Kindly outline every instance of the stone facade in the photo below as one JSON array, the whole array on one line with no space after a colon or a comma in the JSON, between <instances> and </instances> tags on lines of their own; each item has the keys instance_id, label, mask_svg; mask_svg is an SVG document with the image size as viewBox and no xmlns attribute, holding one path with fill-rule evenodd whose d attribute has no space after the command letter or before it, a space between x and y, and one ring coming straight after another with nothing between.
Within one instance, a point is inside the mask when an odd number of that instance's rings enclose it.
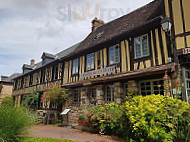
<instances>
[{"instance_id":1,"label":"stone facade","mask_svg":"<svg viewBox=\"0 0 190 142\"><path fill-rule=\"evenodd\" d=\"M0 103L1 101L4 97L11 96L12 95L12 91L13 85L11 84L4 83L0 83Z\"/></svg>"}]
</instances>

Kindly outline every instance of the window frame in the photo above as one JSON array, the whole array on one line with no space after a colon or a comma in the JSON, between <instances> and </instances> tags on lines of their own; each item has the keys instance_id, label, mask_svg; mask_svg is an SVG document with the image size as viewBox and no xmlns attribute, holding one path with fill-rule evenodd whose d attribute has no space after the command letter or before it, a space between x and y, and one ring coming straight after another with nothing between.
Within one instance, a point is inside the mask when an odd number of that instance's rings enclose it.
<instances>
[{"instance_id":1,"label":"window frame","mask_svg":"<svg viewBox=\"0 0 190 142\"><path fill-rule=\"evenodd\" d=\"M86 57L86 70L88 71L96 69L95 68L95 53L93 52L94 53L87 54ZM91 59L90 61L90 68L88 70L88 56L92 55L93 55L94 60L93 63ZM93 56L91 56L91 57L92 57ZM93 67L93 68L92 69L92 67Z\"/></svg>"},{"instance_id":2,"label":"window frame","mask_svg":"<svg viewBox=\"0 0 190 142\"><path fill-rule=\"evenodd\" d=\"M55 64L52 68L52 81L54 81L58 80L58 75L59 77L58 71L59 73L58 69L59 71L58 67L58 63L56 66Z\"/></svg>"},{"instance_id":3,"label":"window frame","mask_svg":"<svg viewBox=\"0 0 190 142\"><path fill-rule=\"evenodd\" d=\"M123 84L124 88L123 86L124 90L124 97L126 98L128 95L128 83L125 83Z\"/></svg>"},{"instance_id":4,"label":"window frame","mask_svg":"<svg viewBox=\"0 0 190 142\"><path fill-rule=\"evenodd\" d=\"M163 85L164 84L164 80L162 79L153 79L151 80L144 80L139 82L139 91L140 95L142 95L141 84L142 83L150 82L150 85L151 89L150 87L151 94L149 95L153 94L154 94L155 89L154 91L154 86L153 82L156 81L163 81ZM161 89L160 91L159 89L159 93L160 95L164 95L165 94L160 94ZM164 87L163 90L164 92ZM156 95L158 95L157 93ZM146 96L146 95L145 94L145 96Z\"/></svg>"},{"instance_id":5,"label":"window frame","mask_svg":"<svg viewBox=\"0 0 190 142\"><path fill-rule=\"evenodd\" d=\"M115 94L114 96L115 86L113 85L106 85L105 88L105 102L110 103L115 101L115 97L114 99ZM111 96L111 101L108 100L108 94L107 90L108 92L107 87L110 87L112 89L110 90L111 92L110 91L111 95L110 98Z\"/></svg>"},{"instance_id":6,"label":"window frame","mask_svg":"<svg viewBox=\"0 0 190 142\"><path fill-rule=\"evenodd\" d=\"M96 105L96 96L97 98L96 91L96 87L93 87L88 90L88 95L90 103L91 104L92 104Z\"/></svg>"},{"instance_id":7,"label":"window frame","mask_svg":"<svg viewBox=\"0 0 190 142\"><path fill-rule=\"evenodd\" d=\"M116 44L112 46L111 45L108 49L108 50L109 55L108 53L109 58L108 56L109 61L109 65L119 64L121 61L121 53L120 44ZM110 49L113 48L114 48L114 61L115 62L111 63L111 58ZM116 50L115 50L118 45L119 53L119 60L120 61L116 62L116 55L115 57L116 53Z\"/></svg>"},{"instance_id":8,"label":"window frame","mask_svg":"<svg viewBox=\"0 0 190 142\"><path fill-rule=\"evenodd\" d=\"M134 58L137 59L150 56L150 50L149 39L149 35L147 34L145 34L134 38ZM145 35L147 38L147 44L148 54L147 55L143 55L143 50L142 43L142 39ZM137 57L136 54L136 47L135 44L136 46L135 41L137 39L140 38L140 48L141 56Z\"/></svg>"},{"instance_id":9,"label":"window frame","mask_svg":"<svg viewBox=\"0 0 190 142\"><path fill-rule=\"evenodd\" d=\"M75 58L77 59L72 60L72 75L77 75L79 73L79 58ZM76 66L76 63L75 61L77 61L77 64L78 66ZM74 65L75 65L75 71L74 69ZM75 64L74 64L74 63L75 63Z\"/></svg>"},{"instance_id":10,"label":"window frame","mask_svg":"<svg viewBox=\"0 0 190 142\"><path fill-rule=\"evenodd\" d=\"M41 84L45 83L45 69L42 69L41 72L40 82Z\"/></svg>"},{"instance_id":11,"label":"window frame","mask_svg":"<svg viewBox=\"0 0 190 142\"><path fill-rule=\"evenodd\" d=\"M73 104L80 104L81 100L81 90L77 89L75 89L73 93L73 102L72 100ZM75 101L75 95L77 95L77 101ZM77 94L74 93L78 92L77 93Z\"/></svg>"},{"instance_id":12,"label":"window frame","mask_svg":"<svg viewBox=\"0 0 190 142\"><path fill-rule=\"evenodd\" d=\"M29 85L29 87L33 86L33 80L34 82L33 75L32 73L30 76Z\"/></svg>"}]
</instances>

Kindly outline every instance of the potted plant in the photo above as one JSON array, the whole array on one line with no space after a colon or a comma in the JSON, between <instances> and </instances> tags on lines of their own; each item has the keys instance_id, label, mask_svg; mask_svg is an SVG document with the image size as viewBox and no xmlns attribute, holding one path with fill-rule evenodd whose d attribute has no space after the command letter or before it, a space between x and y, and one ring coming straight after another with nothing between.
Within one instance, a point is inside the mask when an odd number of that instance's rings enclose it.
<instances>
[{"instance_id":1,"label":"potted plant","mask_svg":"<svg viewBox=\"0 0 190 142\"><path fill-rule=\"evenodd\" d=\"M86 123L85 116L84 115L80 115L78 121L78 125L81 126L85 126L83 127L87 126L87 121Z\"/></svg>"}]
</instances>

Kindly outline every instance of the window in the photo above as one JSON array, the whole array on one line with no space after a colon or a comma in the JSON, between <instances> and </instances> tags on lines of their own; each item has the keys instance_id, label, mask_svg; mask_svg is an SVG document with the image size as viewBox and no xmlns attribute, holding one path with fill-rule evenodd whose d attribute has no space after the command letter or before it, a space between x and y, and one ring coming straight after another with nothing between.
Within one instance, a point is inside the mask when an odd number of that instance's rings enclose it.
<instances>
[{"instance_id":1,"label":"window","mask_svg":"<svg viewBox=\"0 0 190 142\"><path fill-rule=\"evenodd\" d=\"M52 81L59 79L58 78L58 65L54 65L56 66L53 66L52 71Z\"/></svg>"},{"instance_id":2,"label":"window","mask_svg":"<svg viewBox=\"0 0 190 142\"><path fill-rule=\"evenodd\" d=\"M45 70L42 70L41 73L41 78L40 82L43 83L45 82Z\"/></svg>"},{"instance_id":3,"label":"window","mask_svg":"<svg viewBox=\"0 0 190 142\"><path fill-rule=\"evenodd\" d=\"M109 64L115 64L120 62L120 51L119 44L115 45L109 48Z\"/></svg>"},{"instance_id":4,"label":"window","mask_svg":"<svg viewBox=\"0 0 190 142\"><path fill-rule=\"evenodd\" d=\"M109 85L107 86L106 87L106 99L105 97L106 101L107 102L109 102L107 103L115 101L114 100L114 85Z\"/></svg>"},{"instance_id":5,"label":"window","mask_svg":"<svg viewBox=\"0 0 190 142\"><path fill-rule=\"evenodd\" d=\"M40 92L38 99L38 109L42 109L43 107L43 102L41 100L42 95L43 97L43 93Z\"/></svg>"},{"instance_id":6,"label":"window","mask_svg":"<svg viewBox=\"0 0 190 142\"><path fill-rule=\"evenodd\" d=\"M154 94L158 95L159 94L164 95L164 81L162 80L154 80L152 81L146 81L140 82L140 91L141 95L145 96L148 95Z\"/></svg>"},{"instance_id":7,"label":"window","mask_svg":"<svg viewBox=\"0 0 190 142\"><path fill-rule=\"evenodd\" d=\"M94 68L94 53L90 53L92 54L88 54L87 57L87 70L93 70Z\"/></svg>"},{"instance_id":8,"label":"window","mask_svg":"<svg viewBox=\"0 0 190 142\"><path fill-rule=\"evenodd\" d=\"M75 103L80 103L80 99L81 101L80 97L81 99L80 90L74 90L73 101Z\"/></svg>"},{"instance_id":9,"label":"window","mask_svg":"<svg viewBox=\"0 0 190 142\"><path fill-rule=\"evenodd\" d=\"M183 71L185 74L184 78L185 76L184 80L185 84L185 88L186 92L185 90L186 94L186 98L187 102L189 102L190 104L190 70L184 69L183 70L185 71Z\"/></svg>"},{"instance_id":10,"label":"window","mask_svg":"<svg viewBox=\"0 0 190 142\"><path fill-rule=\"evenodd\" d=\"M33 84L33 74L31 75L30 76L29 86L32 86Z\"/></svg>"},{"instance_id":11,"label":"window","mask_svg":"<svg viewBox=\"0 0 190 142\"><path fill-rule=\"evenodd\" d=\"M144 35L142 36L137 38L136 37L134 42L135 50L135 58L139 58L144 57L149 55L149 51L148 40L148 35Z\"/></svg>"},{"instance_id":12,"label":"window","mask_svg":"<svg viewBox=\"0 0 190 142\"><path fill-rule=\"evenodd\" d=\"M94 87L92 88L90 88L89 91L89 97L90 103L96 105L96 88Z\"/></svg>"},{"instance_id":13,"label":"window","mask_svg":"<svg viewBox=\"0 0 190 142\"><path fill-rule=\"evenodd\" d=\"M125 98L128 94L128 83L124 83L124 96Z\"/></svg>"},{"instance_id":14,"label":"window","mask_svg":"<svg viewBox=\"0 0 190 142\"><path fill-rule=\"evenodd\" d=\"M21 79L21 84L20 88L22 89L24 86L24 78Z\"/></svg>"},{"instance_id":15,"label":"window","mask_svg":"<svg viewBox=\"0 0 190 142\"><path fill-rule=\"evenodd\" d=\"M15 83L14 90L17 90L18 80L16 80Z\"/></svg>"},{"instance_id":16,"label":"window","mask_svg":"<svg viewBox=\"0 0 190 142\"><path fill-rule=\"evenodd\" d=\"M72 70L72 74L77 74L78 72L79 63L79 59L75 59L74 61L73 59Z\"/></svg>"}]
</instances>

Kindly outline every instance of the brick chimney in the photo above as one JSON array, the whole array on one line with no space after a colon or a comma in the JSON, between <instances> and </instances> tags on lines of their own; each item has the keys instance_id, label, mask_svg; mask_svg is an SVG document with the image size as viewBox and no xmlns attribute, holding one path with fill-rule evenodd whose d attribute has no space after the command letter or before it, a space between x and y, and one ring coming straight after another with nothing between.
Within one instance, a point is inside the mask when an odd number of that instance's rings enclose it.
<instances>
[{"instance_id":1,"label":"brick chimney","mask_svg":"<svg viewBox=\"0 0 190 142\"><path fill-rule=\"evenodd\" d=\"M31 61L31 64L29 65L34 66L35 64L35 60L33 58Z\"/></svg>"},{"instance_id":2,"label":"brick chimney","mask_svg":"<svg viewBox=\"0 0 190 142\"><path fill-rule=\"evenodd\" d=\"M103 25L104 25L104 21L100 19L99 20L96 16L93 21L92 19L92 31L94 31L99 27Z\"/></svg>"}]
</instances>

